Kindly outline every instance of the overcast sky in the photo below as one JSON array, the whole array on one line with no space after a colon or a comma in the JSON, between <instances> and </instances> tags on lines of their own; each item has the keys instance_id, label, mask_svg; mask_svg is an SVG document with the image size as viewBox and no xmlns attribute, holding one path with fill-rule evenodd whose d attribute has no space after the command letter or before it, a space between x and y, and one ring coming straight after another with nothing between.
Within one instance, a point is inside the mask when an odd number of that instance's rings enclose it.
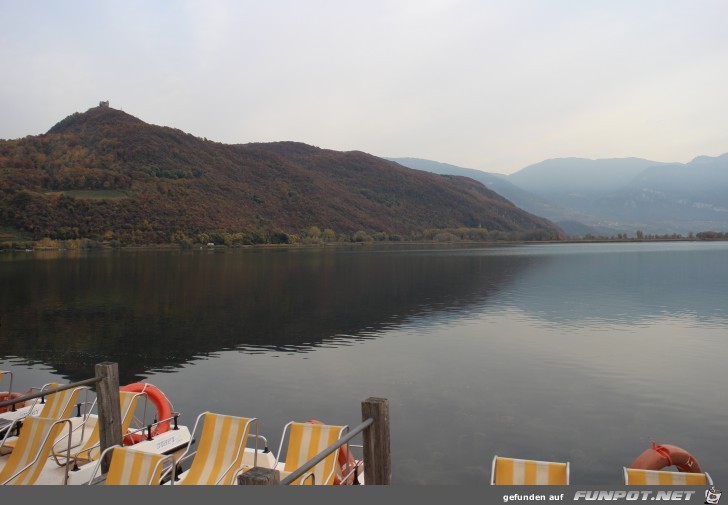
<instances>
[{"instance_id":1,"label":"overcast sky","mask_svg":"<svg viewBox=\"0 0 728 505\"><path fill-rule=\"evenodd\" d=\"M509 173L545 159L570 156L600 158L636 156L653 160L686 162L698 155L718 155L728 151L728 0L402 0L118 1L0 0L0 138L15 138L43 133L70 113L86 110L103 100L147 122L167 126L224 143L293 140L335 150L360 150L381 156L419 157L492 172Z\"/></svg>"}]
</instances>

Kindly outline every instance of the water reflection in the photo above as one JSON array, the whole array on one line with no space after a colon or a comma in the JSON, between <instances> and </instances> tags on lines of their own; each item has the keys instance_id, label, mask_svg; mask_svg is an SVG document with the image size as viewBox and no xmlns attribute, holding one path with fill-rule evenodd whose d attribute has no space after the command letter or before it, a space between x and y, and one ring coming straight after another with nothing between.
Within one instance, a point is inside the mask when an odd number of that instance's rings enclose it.
<instances>
[{"instance_id":1,"label":"water reflection","mask_svg":"<svg viewBox=\"0 0 728 505\"><path fill-rule=\"evenodd\" d=\"M668 316L683 316L695 319L701 326L712 325L724 326L728 320L728 312L720 301L728 291L728 248L725 243L677 243L659 244L633 244L577 245L531 248L530 252L539 267L530 269L527 274L516 278L505 302L547 322L578 329L586 325L615 325L632 324L647 325ZM539 254L549 256L552 261L538 261Z\"/></svg>"},{"instance_id":2,"label":"water reflection","mask_svg":"<svg viewBox=\"0 0 728 505\"><path fill-rule=\"evenodd\" d=\"M189 361L226 349L240 349L250 352L305 352L321 346L341 346L354 340L372 338L395 326L439 312L449 314L480 305L531 266L509 256L451 255L446 252L408 254L401 251L355 251L237 251L220 254L204 252L119 252L76 256L45 252L31 257L0 257L0 345L0 358L20 357L31 362L43 362L72 379L83 377L94 363L106 360L118 361L125 380L134 380L150 370L172 370Z\"/></svg>"},{"instance_id":3,"label":"water reflection","mask_svg":"<svg viewBox=\"0 0 728 505\"><path fill-rule=\"evenodd\" d=\"M214 253L207 252L124 252L84 255L53 253L0 257L0 358L16 357L49 365L70 378L81 378L93 363L105 360L119 361L129 381L151 370L172 370L184 363L228 348L251 352L307 352L322 346L340 346L377 336L401 325L426 330L490 312L514 307L547 324L557 324L566 331L587 325L642 324L670 315L690 314L701 324L725 324L728 315L719 301L728 290L725 246L685 244L610 244L602 246L534 246L528 247L355 250L293 250Z\"/></svg>"},{"instance_id":4,"label":"water reflection","mask_svg":"<svg viewBox=\"0 0 728 505\"><path fill-rule=\"evenodd\" d=\"M560 245L494 248L468 247L266 251L114 253L77 257L56 254L0 257L0 363L35 363L31 385L46 383L55 375L49 367L71 379L86 378L94 363L107 360L119 361L123 383L147 376L170 396L188 420L204 410L258 417L273 445L279 429L291 419L319 418L352 425L358 423L358 401L373 395L391 399L393 471L397 483L486 484L492 454L571 461L576 484L619 484L619 470L649 445L650 438L688 448L715 477L728 471L717 444L727 428L725 412L727 371L715 358L727 353L725 298L728 291L728 244L717 244L650 244Z\"/></svg>"}]
</instances>

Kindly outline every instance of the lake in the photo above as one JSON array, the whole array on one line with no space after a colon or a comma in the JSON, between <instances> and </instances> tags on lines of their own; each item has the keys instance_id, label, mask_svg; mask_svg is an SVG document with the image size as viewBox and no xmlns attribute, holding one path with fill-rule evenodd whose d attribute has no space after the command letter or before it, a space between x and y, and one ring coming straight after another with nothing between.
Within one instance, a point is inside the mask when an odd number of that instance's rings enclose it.
<instances>
[{"instance_id":1,"label":"lake","mask_svg":"<svg viewBox=\"0 0 728 505\"><path fill-rule=\"evenodd\" d=\"M663 243L555 244L492 247L416 245L311 249L158 251L0 253L0 369L14 371L16 390L56 380L73 381L91 377L95 362L118 361L122 384L146 379L164 391L190 427L203 410L259 418L261 430L276 451L282 428L289 420L319 419L332 424L359 424L361 401L372 395L390 400L394 484L487 484L493 455L571 462L572 483L586 485L621 484L621 470L654 441L677 445L690 451L718 484L728 478L728 461L723 454L728 430L728 243L679 242Z\"/></svg>"}]
</instances>

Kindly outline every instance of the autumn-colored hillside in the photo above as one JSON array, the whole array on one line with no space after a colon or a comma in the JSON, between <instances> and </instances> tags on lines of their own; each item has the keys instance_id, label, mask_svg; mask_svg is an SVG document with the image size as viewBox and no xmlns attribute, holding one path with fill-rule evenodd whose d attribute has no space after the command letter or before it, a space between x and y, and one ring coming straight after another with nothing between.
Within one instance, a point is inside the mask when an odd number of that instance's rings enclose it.
<instances>
[{"instance_id":1,"label":"autumn-colored hillside","mask_svg":"<svg viewBox=\"0 0 728 505\"><path fill-rule=\"evenodd\" d=\"M178 241L234 240L240 243L286 242L311 233L311 229L323 230L337 239L420 237L429 230L473 229L485 234L500 232L514 238L556 238L560 232L549 222L525 212L474 180L415 171L362 152L338 152L291 142L260 144L228 145L201 139L176 129L151 125L121 111L107 107L95 107L84 113L75 113L58 123L43 135L0 141L0 230L12 230L38 238L116 240L122 243L164 243Z\"/></svg>"}]
</instances>

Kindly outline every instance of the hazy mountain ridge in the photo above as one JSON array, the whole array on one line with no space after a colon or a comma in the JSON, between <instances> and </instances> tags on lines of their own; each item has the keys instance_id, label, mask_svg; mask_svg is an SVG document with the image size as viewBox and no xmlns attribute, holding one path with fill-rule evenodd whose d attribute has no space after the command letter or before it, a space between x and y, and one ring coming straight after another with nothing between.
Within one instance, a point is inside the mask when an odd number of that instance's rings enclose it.
<instances>
[{"instance_id":1,"label":"hazy mountain ridge","mask_svg":"<svg viewBox=\"0 0 728 505\"><path fill-rule=\"evenodd\" d=\"M671 233L685 234L706 230L728 230L728 153L716 157L700 156L688 163L663 163L637 158L624 158L593 160L578 158L550 159L527 167L509 176L501 176L517 190L498 182L498 174L488 174L481 181L487 185L489 180L501 185L497 191L521 208L554 221L568 233L583 235L587 229L593 234L634 233L638 229L648 233L664 234ZM403 157L400 162L425 169L431 164L409 162ZM448 165L442 164L440 170Z\"/></svg>"},{"instance_id":2,"label":"hazy mountain ridge","mask_svg":"<svg viewBox=\"0 0 728 505\"><path fill-rule=\"evenodd\" d=\"M83 113L75 113L59 122L45 134L0 142L0 227L28 233L34 237L115 239L137 243L166 242L220 231L240 234L244 244L283 240L314 226L331 229L340 236L351 236L359 231L408 237L433 228L471 227L510 233L541 234L554 237L560 233L551 222L525 212L483 186L454 177L440 176L410 169L362 152L339 152L293 142L260 143L228 145L202 139L173 128L152 125L116 109L98 106Z\"/></svg>"},{"instance_id":3,"label":"hazy mountain ridge","mask_svg":"<svg viewBox=\"0 0 728 505\"><path fill-rule=\"evenodd\" d=\"M561 195L575 193L597 194L617 190L627 185L643 171L660 163L637 158L598 159L594 160L579 158L559 158L546 160L526 167L508 176L508 180L524 190L549 195Z\"/></svg>"},{"instance_id":4,"label":"hazy mountain ridge","mask_svg":"<svg viewBox=\"0 0 728 505\"><path fill-rule=\"evenodd\" d=\"M597 226L589 226L583 223L593 219L592 217L549 200L521 188L510 182L507 175L485 172L434 161L415 158L385 158L413 169L429 171L440 174L455 174L467 176L482 183L519 207L533 214L541 216L553 216L552 220L567 233L584 235L585 230L592 234L600 234L610 229Z\"/></svg>"}]
</instances>

